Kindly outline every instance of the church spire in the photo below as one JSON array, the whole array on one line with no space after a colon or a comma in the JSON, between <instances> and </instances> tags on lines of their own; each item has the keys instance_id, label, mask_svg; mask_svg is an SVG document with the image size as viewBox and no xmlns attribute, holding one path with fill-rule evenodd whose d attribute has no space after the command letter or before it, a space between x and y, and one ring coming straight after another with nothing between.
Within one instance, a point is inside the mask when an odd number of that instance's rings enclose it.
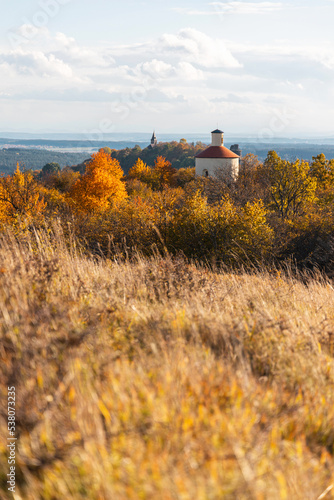
<instances>
[{"instance_id":1,"label":"church spire","mask_svg":"<svg viewBox=\"0 0 334 500\"><path fill-rule=\"evenodd\" d=\"M154 130L152 135L151 142L151 147L153 147L157 145L157 138Z\"/></svg>"}]
</instances>

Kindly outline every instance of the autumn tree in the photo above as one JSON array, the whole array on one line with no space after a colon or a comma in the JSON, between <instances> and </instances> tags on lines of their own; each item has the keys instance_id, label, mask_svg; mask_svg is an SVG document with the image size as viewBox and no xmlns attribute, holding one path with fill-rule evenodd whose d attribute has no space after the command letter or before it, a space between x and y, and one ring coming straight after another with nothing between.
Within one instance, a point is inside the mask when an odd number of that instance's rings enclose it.
<instances>
[{"instance_id":1,"label":"autumn tree","mask_svg":"<svg viewBox=\"0 0 334 500\"><path fill-rule=\"evenodd\" d=\"M118 161L102 150L97 153L92 155L91 161L87 164L85 172L83 176L77 180L70 190L69 196L77 209L87 211L103 211L109 208L113 203L121 201L127 197L125 186L123 179L123 172Z\"/></svg>"},{"instance_id":2,"label":"autumn tree","mask_svg":"<svg viewBox=\"0 0 334 500\"><path fill-rule=\"evenodd\" d=\"M147 184L135 178L133 179L128 179L126 182L126 187L128 195L132 198L140 197L140 198L144 199L151 198L152 196L152 191L151 187Z\"/></svg>"},{"instance_id":3,"label":"autumn tree","mask_svg":"<svg viewBox=\"0 0 334 500\"><path fill-rule=\"evenodd\" d=\"M176 169L171 166L171 163L161 156L158 156L155 161L153 170L153 174L156 181L156 187L159 189L163 189L164 186L171 186L175 185L175 179Z\"/></svg>"},{"instance_id":4,"label":"autumn tree","mask_svg":"<svg viewBox=\"0 0 334 500\"><path fill-rule=\"evenodd\" d=\"M317 184L316 179L310 175L310 167L308 162L297 159L294 163L281 159L275 151L269 151L264 164L265 172L268 177L270 185L270 191L272 204L282 219L290 218L299 214L307 204L315 201L315 195Z\"/></svg>"},{"instance_id":5,"label":"autumn tree","mask_svg":"<svg viewBox=\"0 0 334 500\"><path fill-rule=\"evenodd\" d=\"M14 219L18 216L32 217L40 215L43 213L46 207L46 203L41 195L40 188L31 171L22 172L20 168L18 163L15 174L0 178L0 210L2 219L9 221Z\"/></svg>"},{"instance_id":6,"label":"autumn tree","mask_svg":"<svg viewBox=\"0 0 334 500\"><path fill-rule=\"evenodd\" d=\"M176 176L177 170L171 166L171 163L162 156L158 156L155 161L153 168L149 166L139 158L137 160L128 173L128 179L137 179L145 183L155 190L161 190L167 186L174 187L177 183Z\"/></svg>"},{"instance_id":7,"label":"autumn tree","mask_svg":"<svg viewBox=\"0 0 334 500\"><path fill-rule=\"evenodd\" d=\"M128 179L136 179L149 185L151 185L152 184L153 174L152 168L150 167L144 162L139 158L138 158L136 162L131 168L129 171L128 175Z\"/></svg>"},{"instance_id":8,"label":"autumn tree","mask_svg":"<svg viewBox=\"0 0 334 500\"><path fill-rule=\"evenodd\" d=\"M333 185L334 181L334 159L328 160L323 153L312 157L312 161L310 167L310 174L316 178L318 187L325 188L331 185Z\"/></svg>"},{"instance_id":9,"label":"autumn tree","mask_svg":"<svg viewBox=\"0 0 334 500\"><path fill-rule=\"evenodd\" d=\"M228 263L256 262L270 253L272 247L273 233L266 220L267 211L261 201L246 204L244 208L236 206L231 199L227 198L213 204L209 204L206 197L198 191L185 200L184 204L175 214L173 221L173 231L170 237L173 241L174 247L179 249L187 256L209 261L213 258L217 261Z\"/></svg>"},{"instance_id":10,"label":"autumn tree","mask_svg":"<svg viewBox=\"0 0 334 500\"><path fill-rule=\"evenodd\" d=\"M44 186L48 188L55 189L62 193L66 193L70 191L71 188L80 176L80 172L74 172L70 167L66 167L59 172L42 177L41 181Z\"/></svg>"},{"instance_id":11,"label":"autumn tree","mask_svg":"<svg viewBox=\"0 0 334 500\"><path fill-rule=\"evenodd\" d=\"M162 190L154 192L152 198L152 205L156 214L156 225L160 232L160 236L164 239L164 244L168 245L169 235L169 229L175 215L183 204L184 191L181 187L173 188L166 186Z\"/></svg>"},{"instance_id":12,"label":"autumn tree","mask_svg":"<svg viewBox=\"0 0 334 500\"><path fill-rule=\"evenodd\" d=\"M189 167L187 168L181 168L177 170L176 177L176 181L178 186L183 187L187 184L195 179L195 168L193 167Z\"/></svg>"},{"instance_id":13,"label":"autumn tree","mask_svg":"<svg viewBox=\"0 0 334 500\"><path fill-rule=\"evenodd\" d=\"M261 199L266 204L271 203L270 183L263 166L256 155L249 153L243 157L241 164L238 177L235 183L229 186L232 199L239 205L243 206L249 202Z\"/></svg>"},{"instance_id":14,"label":"autumn tree","mask_svg":"<svg viewBox=\"0 0 334 500\"><path fill-rule=\"evenodd\" d=\"M310 175L315 179L317 183L317 187L318 205L324 207L332 204L334 200L334 159L328 160L323 153L312 157L312 161L310 165Z\"/></svg>"}]
</instances>

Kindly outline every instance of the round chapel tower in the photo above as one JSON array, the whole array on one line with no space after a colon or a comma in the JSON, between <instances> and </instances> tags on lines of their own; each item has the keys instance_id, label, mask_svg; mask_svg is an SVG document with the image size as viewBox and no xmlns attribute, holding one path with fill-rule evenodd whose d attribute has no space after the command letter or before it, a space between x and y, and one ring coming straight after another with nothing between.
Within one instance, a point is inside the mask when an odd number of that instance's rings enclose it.
<instances>
[{"instance_id":1,"label":"round chapel tower","mask_svg":"<svg viewBox=\"0 0 334 500\"><path fill-rule=\"evenodd\" d=\"M195 171L197 176L212 176L216 175L217 171L225 176L227 180L235 181L238 177L240 160L240 156L223 146L223 138L224 134L223 131L217 129L211 132L212 140L211 145L202 152L196 155L195 160Z\"/></svg>"}]
</instances>

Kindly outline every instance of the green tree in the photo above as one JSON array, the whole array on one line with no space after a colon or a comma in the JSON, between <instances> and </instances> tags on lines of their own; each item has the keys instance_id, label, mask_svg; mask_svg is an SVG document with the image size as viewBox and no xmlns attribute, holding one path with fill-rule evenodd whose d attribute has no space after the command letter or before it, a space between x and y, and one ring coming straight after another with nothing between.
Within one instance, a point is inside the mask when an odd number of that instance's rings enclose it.
<instances>
[{"instance_id":1,"label":"green tree","mask_svg":"<svg viewBox=\"0 0 334 500\"><path fill-rule=\"evenodd\" d=\"M42 174L45 175L49 175L58 173L61 169L59 164L55 162L50 162L52 163L48 163L42 167Z\"/></svg>"},{"instance_id":2,"label":"green tree","mask_svg":"<svg viewBox=\"0 0 334 500\"><path fill-rule=\"evenodd\" d=\"M110 155L112 152L112 151L110 147L104 147L99 150L101 151L102 149L105 153Z\"/></svg>"}]
</instances>

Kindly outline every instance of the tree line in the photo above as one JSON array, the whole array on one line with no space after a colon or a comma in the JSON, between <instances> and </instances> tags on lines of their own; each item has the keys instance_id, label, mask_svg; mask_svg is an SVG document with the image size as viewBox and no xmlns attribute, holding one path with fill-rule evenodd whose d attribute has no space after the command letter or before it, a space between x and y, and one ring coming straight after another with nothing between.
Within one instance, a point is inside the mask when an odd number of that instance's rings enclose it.
<instances>
[{"instance_id":1,"label":"tree line","mask_svg":"<svg viewBox=\"0 0 334 500\"><path fill-rule=\"evenodd\" d=\"M110 257L115 254L127 256L139 251L146 256L159 251L175 255L179 254L219 266L254 266L260 262L270 267L287 259L294 260L299 267L319 267L331 274L334 249L334 212L333 208L334 190L334 160L328 160L323 154L313 157L311 162L301 160L291 161L284 160L274 151L269 152L263 163L253 154L244 156L237 182L229 183L220 171L212 178L195 177L195 169L191 166L176 168L166 156L159 155L155 147L145 153L155 159L150 164L139 155L132 158L132 164L126 175L114 153L104 147L86 162L84 173L76 172L69 168L61 169L55 163L47 164L40 172L24 171L18 163L15 174L0 177L0 221L2 229L11 224L20 235L37 225L50 225L54 219L61 221L65 235L74 236L87 250ZM188 156L190 146L181 142L180 146ZM193 145L194 150L202 145Z\"/></svg>"}]
</instances>

